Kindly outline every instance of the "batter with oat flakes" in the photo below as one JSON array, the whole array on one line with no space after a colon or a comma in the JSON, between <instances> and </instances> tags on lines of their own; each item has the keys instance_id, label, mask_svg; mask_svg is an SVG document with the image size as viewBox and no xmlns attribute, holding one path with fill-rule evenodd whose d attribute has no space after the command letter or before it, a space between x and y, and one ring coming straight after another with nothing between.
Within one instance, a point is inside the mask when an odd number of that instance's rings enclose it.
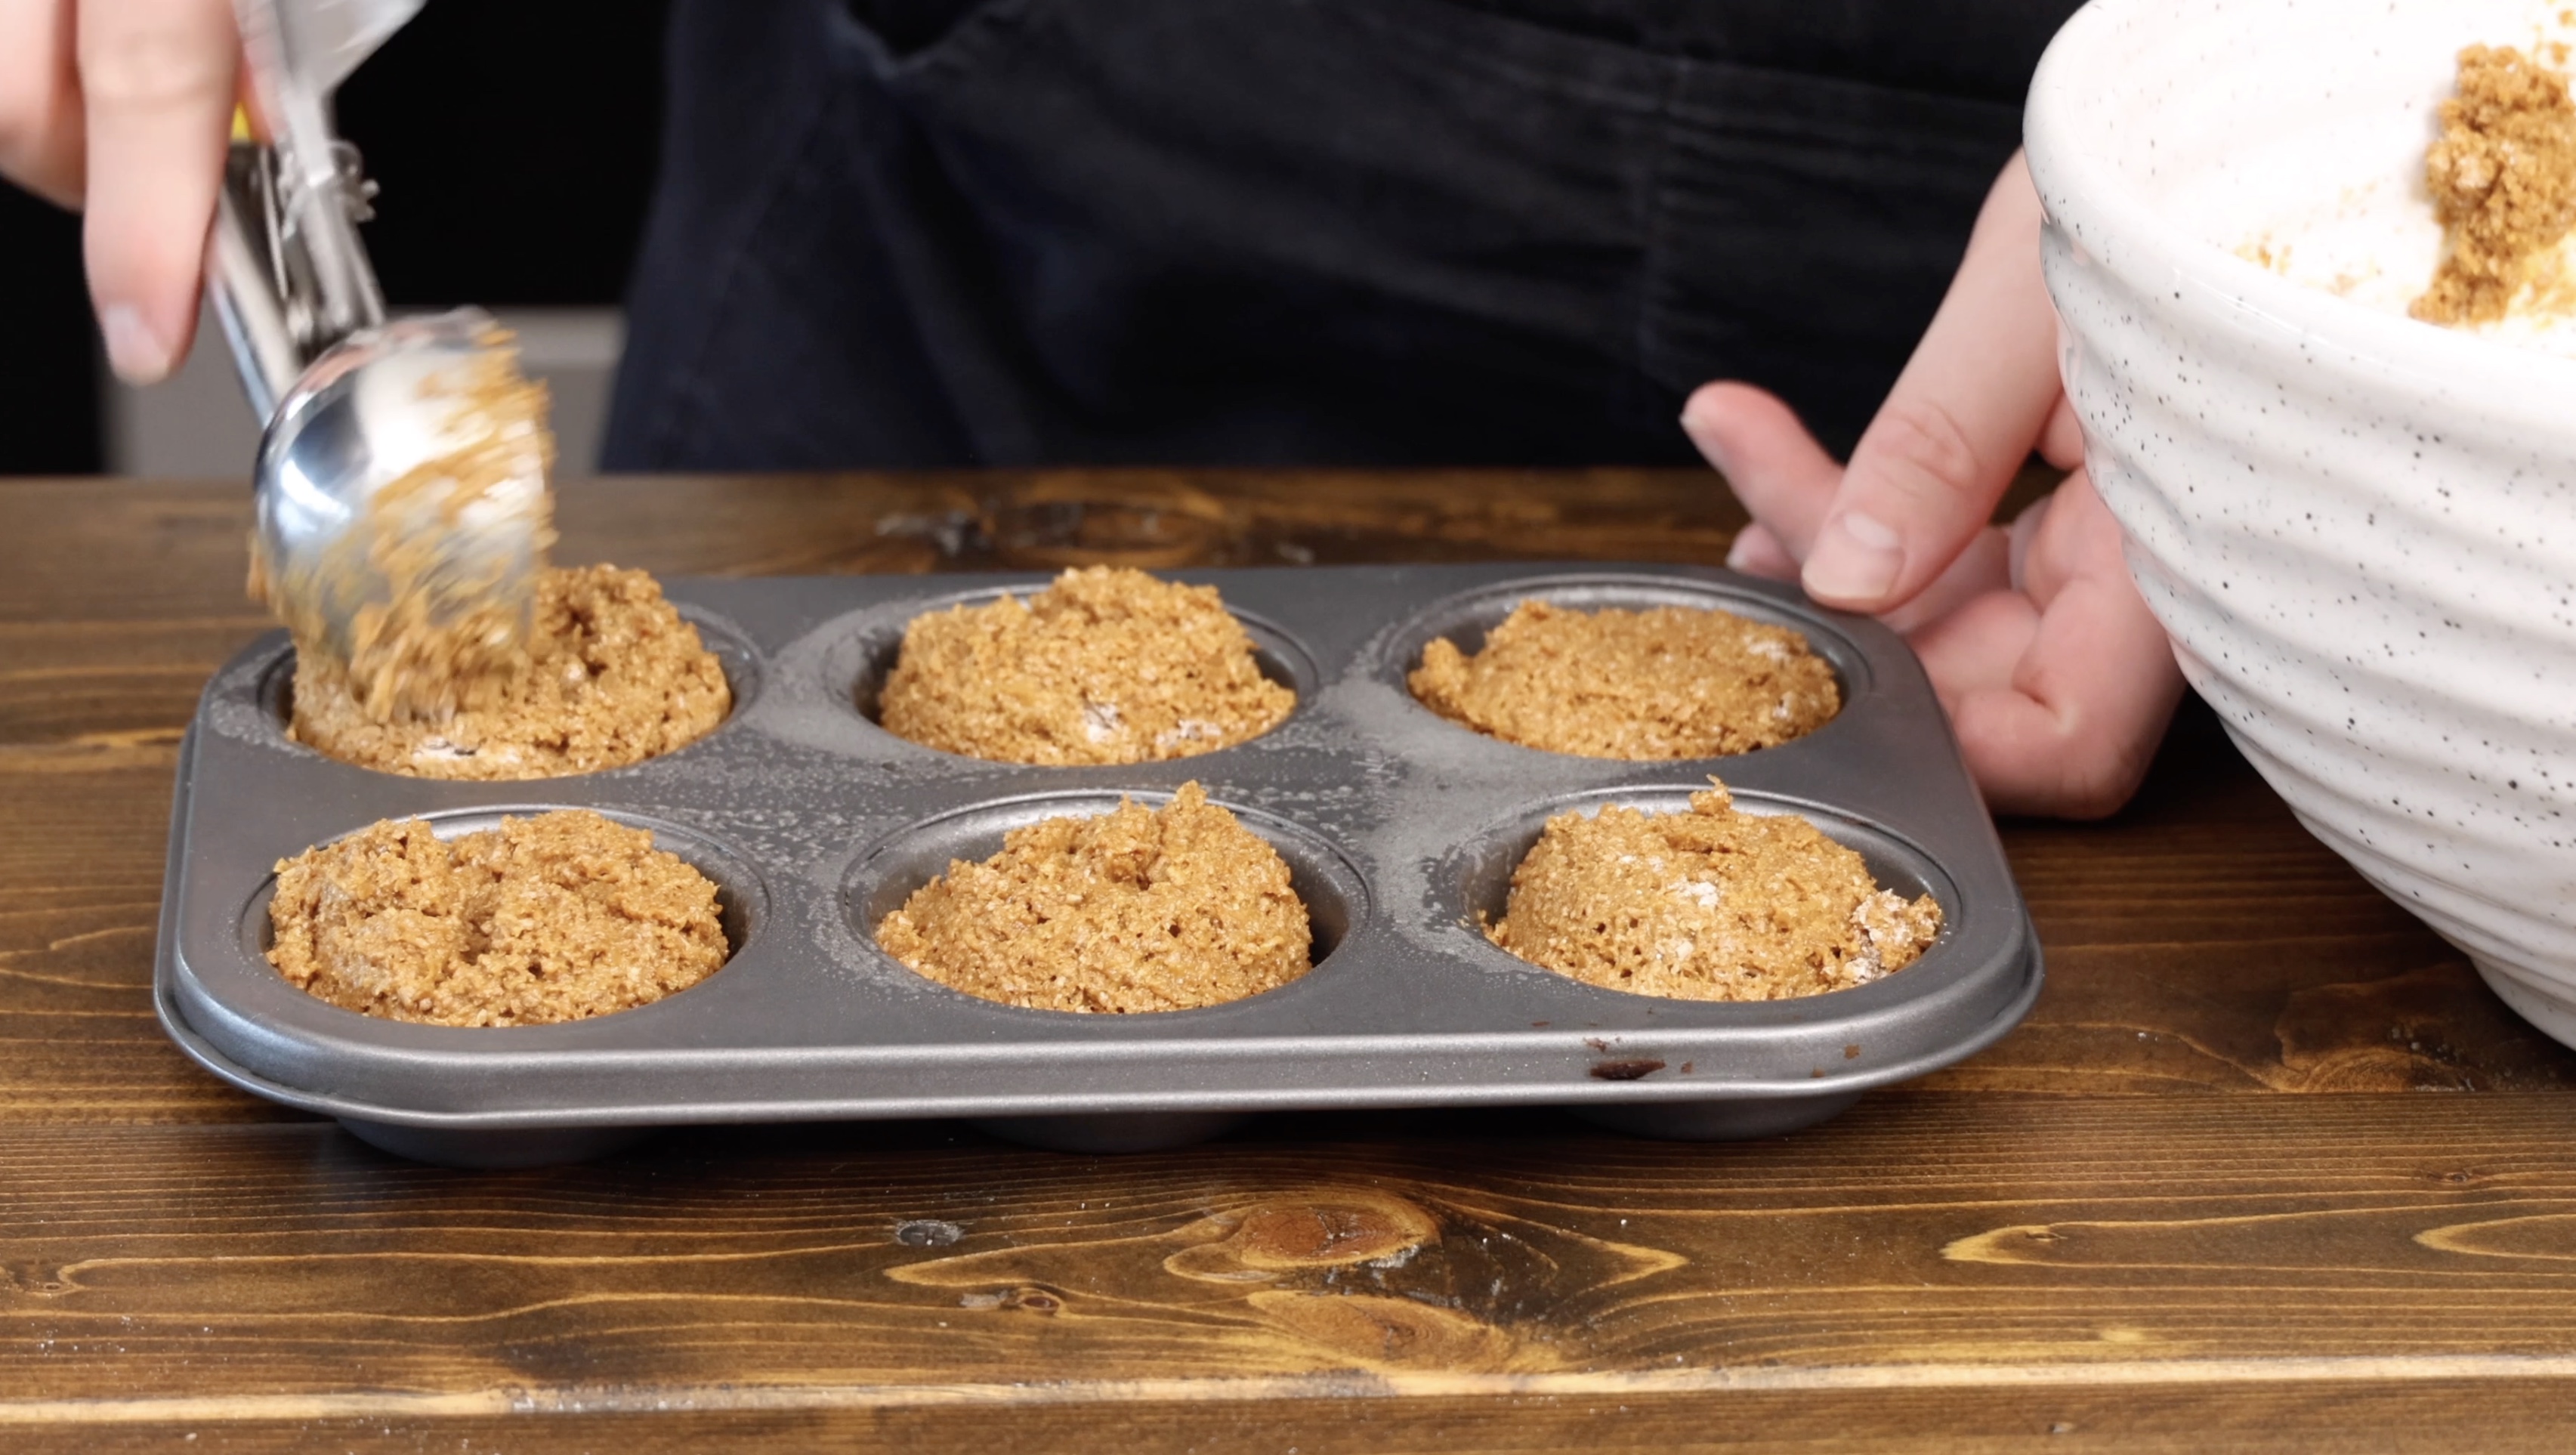
<instances>
[{"instance_id":1,"label":"batter with oat flakes","mask_svg":"<svg viewBox=\"0 0 2576 1455\"><path fill-rule=\"evenodd\" d=\"M907 626L898 662L882 689L882 724L889 732L932 748L996 761L1051 765L1140 763L1199 755L1251 739L1275 727L1295 706L1294 692L1262 675L1251 637L1225 608L1216 588L1166 582L1131 568L1070 569L1025 602L1007 594L984 606L959 606L917 618Z\"/></svg>"},{"instance_id":2,"label":"batter with oat flakes","mask_svg":"<svg viewBox=\"0 0 2576 1455\"><path fill-rule=\"evenodd\" d=\"M1090 818L1056 817L1010 832L1000 853L980 863L956 862L878 924L879 945L914 971L980 998L1022 1007L1064 1011L1126 1013L1185 1009L1228 1002L1274 989L1308 973L1312 940L1309 916L1279 853L1190 781L1160 810L1125 801L1112 813Z\"/></svg>"},{"instance_id":3,"label":"batter with oat flakes","mask_svg":"<svg viewBox=\"0 0 2576 1455\"><path fill-rule=\"evenodd\" d=\"M1811 732L1839 711L1839 688L1831 668L1798 633L1719 610L1672 607L1585 612L1527 599L1488 635L1484 647L1471 657L1445 638L1429 642L1407 685L1433 711L1487 735L1529 747L1590 757L1647 760L1722 756L1773 746Z\"/></svg>"},{"instance_id":4,"label":"batter with oat flakes","mask_svg":"<svg viewBox=\"0 0 2576 1455\"><path fill-rule=\"evenodd\" d=\"M289 982L334 1006L384 1018L451 1026L535 1025L586 1018L640 1006L698 984L723 965L730 953L713 884L698 870L654 844L650 834L581 809L505 818L499 827L443 842L423 820L384 821L280 863L269 915L274 938L266 958Z\"/></svg>"},{"instance_id":5,"label":"batter with oat flakes","mask_svg":"<svg viewBox=\"0 0 2576 1455\"><path fill-rule=\"evenodd\" d=\"M359 700L343 665L326 653L299 653L293 692L292 736L320 751L359 766L419 777L492 781L540 778L625 766L674 750L707 734L723 721L733 704L721 665L647 572L602 565L541 572L525 641L500 668L482 676L470 704L443 716L376 716Z\"/></svg>"},{"instance_id":6,"label":"batter with oat flakes","mask_svg":"<svg viewBox=\"0 0 2576 1455\"><path fill-rule=\"evenodd\" d=\"M2532 304L2565 306L2570 289L2555 251L2576 225L2576 97L2571 97L2565 46L2555 48L2556 68L2515 48L2471 45L2457 56L2457 95L2439 106L2442 135L2427 151L2424 176L2450 245L2431 285L2409 308L2414 317L2445 325L2496 323L2533 291Z\"/></svg>"},{"instance_id":7,"label":"batter with oat flakes","mask_svg":"<svg viewBox=\"0 0 2576 1455\"><path fill-rule=\"evenodd\" d=\"M1504 918L1487 928L1491 942L1523 959L1589 984L1641 994L1701 1000L1777 1000L1847 989L1904 969L1934 943L1942 925L1942 910L1928 894L1910 901L1875 884L1861 856L1793 814L1743 814L1717 779L1693 796L1687 813L1653 815L1613 804L1588 817L1574 812L1555 816L1514 873Z\"/></svg>"}]
</instances>

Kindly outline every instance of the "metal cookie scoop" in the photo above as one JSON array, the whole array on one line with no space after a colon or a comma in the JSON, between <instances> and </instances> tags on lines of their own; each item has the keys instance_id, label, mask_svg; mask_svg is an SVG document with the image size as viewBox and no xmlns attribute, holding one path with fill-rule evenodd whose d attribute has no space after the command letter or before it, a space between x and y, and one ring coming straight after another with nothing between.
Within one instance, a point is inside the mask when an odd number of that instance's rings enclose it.
<instances>
[{"instance_id":1,"label":"metal cookie scoop","mask_svg":"<svg viewBox=\"0 0 2576 1455\"><path fill-rule=\"evenodd\" d=\"M520 379L505 336L478 310L391 322L356 229L373 191L329 123L328 99L353 68L418 11L422 0L236 0L252 89L273 140L234 142L209 255L209 286L251 404L266 423L255 472L254 585L302 640L349 665L354 689L380 713L441 707L440 662L509 647L524 626L533 579L549 540L543 393Z\"/></svg>"}]
</instances>

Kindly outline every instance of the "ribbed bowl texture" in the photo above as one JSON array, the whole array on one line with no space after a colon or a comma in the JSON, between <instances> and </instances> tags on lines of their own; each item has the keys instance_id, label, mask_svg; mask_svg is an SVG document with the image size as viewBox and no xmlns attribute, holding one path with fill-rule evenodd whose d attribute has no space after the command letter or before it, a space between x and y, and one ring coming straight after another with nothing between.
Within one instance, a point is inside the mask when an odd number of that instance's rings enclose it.
<instances>
[{"instance_id":1,"label":"ribbed bowl texture","mask_svg":"<svg viewBox=\"0 0 2576 1455\"><path fill-rule=\"evenodd\" d=\"M2556 1039L2576 1045L2576 471L2576 361L2418 322L2285 278L2245 257L2281 217L2379 241L2386 267L2429 273L2439 243L2419 174L2462 45L2526 41L2536 12L2522 0L2096 0L2062 31L2037 74L2028 115L2029 160L2047 211L2045 274L2062 320L2062 366L2097 486L2126 533L2130 566L2195 688L2219 711L2241 748L2313 832L2464 952L2509 1004Z\"/></svg>"}]
</instances>

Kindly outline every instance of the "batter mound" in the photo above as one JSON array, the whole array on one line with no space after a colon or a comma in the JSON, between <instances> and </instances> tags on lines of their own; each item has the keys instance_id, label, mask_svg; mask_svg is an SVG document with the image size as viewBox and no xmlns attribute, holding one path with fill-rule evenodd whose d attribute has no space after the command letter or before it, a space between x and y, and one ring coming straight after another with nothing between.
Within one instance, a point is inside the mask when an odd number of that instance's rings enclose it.
<instances>
[{"instance_id":1,"label":"batter mound","mask_svg":"<svg viewBox=\"0 0 2576 1455\"><path fill-rule=\"evenodd\" d=\"M1190 782L1160 811L1127 802L1106 816L1053 818L1009 832L1002 853L980 863L957 861L880 922L876 937L887 952L914 971L972 995L1013 1006L1061 1011L1126 1013L1185 1009L1229 1002L1276 988L1308 973L1312 940L1308 916L1281 855Z\"/></svg>"},{"instance_id":2,"label":"batter mound","mask_svg":"<svg viewBox=\"0 0 2576 1455\"><path fill-rule=\"evenodd\" d=\"M1251 639L1214 589L1165 582L1132 568L1069 570L1025 603L1008 595L986 605L955 607L912 620L882 694L882 724L889 732L929 747L988 760L1041 765L1129 764L1199 755L1251 739L1279 724L1295 706L1294 692L1260 674Z\"/></svg>"},{"instance_id":3,"label":"batter mound","mask_svg":"<svg viewBox=\"0 0 2576 1455\"><path fill-rule=\"evenodd\" d=\"M603 566L547 569L538 579L527 641L504 670L479 675L462 709L437 717L379 719L354 694L346 670L324 652L298 653L291 734L294 738L342 761L387 772L441 779L512 780L561 776L629 765L679 748L715 729L732 707L721 666L648 573Z\"/></svg>"},{"instance_id":4,"label":"batter mound","mask_svg":"<svg viewBox=\"0 0 2576 1455\"><path fill-rule=\"evenodd\" d=\"M2560 284L2542 291L2564 297L2566 284L2543 275L2576 222L2576 99L2571 99L2569 75L2509 47L2470 46L2457 56L2457 96L2440 104L2441 137L2427 150L2425 176L2449 245L2432 285L2409 309L2419 319L2446 325L2498 323L2533 284Z\"/></svg>"},{"instance_id":5,"label":"batter mound","mask_svg":"<svg viewBox=\"0 0 2576 1455\"><path fill-rule=\"evenodd\" d=\"M1655 760L1724 756L1781 744L1829 722L1841 706L1835 674L1798 633L1719 610L1674 607L1586 612L1526 599L1490 635L1472 658L1445 638L1429 642L1407 685L1425 706L1478 732L1523 746L1596 758Z\"/></svg>"},{"instance_id":6,"label":"batter mound","mask_svg":"<svg viewBox=\"0 0 2576 1455\"><path fill-rule=\"evenodd\" d=\"M515 341L508 331L488 326L477 332L478 349L459 367L440 370L421 386L421 402L448 406L440 437L453 444L370 494L357 518L309 559L271 560L263 531L251 534L250 595L270 607L297 638L302 658L333 657L367 716L380 721L446 715L487 691L486 679L509 672L525 645L526 613L505 606L509 555L459 547L458 525L470 517L484 522L462 539L484 539L481 529L514 522L541 557L554 538L546 479L554 458L546 387L522 375ZM345 636L332 628L345 611Z\"/></svg>"},{"instance_id":7,"label":"batter mound","mask_svg":"<svg viewBox=\"0 0 2576 1455\"><path fill-rule=\"evenodd\" d=\"M1778 1000L1847 989L1904 969L1937 939L1943 914L1929 895L1910 902L1875 885L1861 857L1797 816L1740 814L1722 784L1692 796L1689 812L1655 816L1612 804L1591 817L1569 812L1550 819L1539 840L1515 871L1504 918L1486 931L1493 943L1523 959L1589 984L1640 994L1703 1000Z\"/></svg>"},{"instance_id":8,"label":"batter mound","mask_svg":"<svg viewBox=\"0 0 2576 1455\"><path fill-rule=\"evenodd\" d=\"M651 835L582 809L503 819L500 827L441 842L422 820L386 821L279 863L270 916L275 938L267 958L290 983L333 1005L382 1018L451 1026L514 1026L568 1021L634 1008L696 985L723 965L729 954L713 884L693 866L653 846Z\"/></svg>"}]
</instances>

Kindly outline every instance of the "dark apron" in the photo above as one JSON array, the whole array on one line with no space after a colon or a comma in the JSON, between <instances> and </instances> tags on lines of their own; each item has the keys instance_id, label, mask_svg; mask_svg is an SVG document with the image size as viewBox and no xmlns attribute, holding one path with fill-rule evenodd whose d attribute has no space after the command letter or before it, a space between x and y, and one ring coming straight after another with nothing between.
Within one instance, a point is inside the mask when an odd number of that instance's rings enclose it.
<instances>
[{"instance_id":1,"label":"dark apron","mask_svg":"<svg viewBox=\"0 0 2576 1455\"><path fill-rule=\"evenodd\" d=\"M1985 189L2018 140L2021 95L2039 51L2075 0L683 0L674 19L662 177L629 297L629 338L608 432L607 467L652 470L1160 463L1459 464L1680 463L1694 458L1674 419L1687 391L1710 378L1745 378L1785 395L1831 443L1856 437L1938 303Z\"/></svg>"}]
</instances>

